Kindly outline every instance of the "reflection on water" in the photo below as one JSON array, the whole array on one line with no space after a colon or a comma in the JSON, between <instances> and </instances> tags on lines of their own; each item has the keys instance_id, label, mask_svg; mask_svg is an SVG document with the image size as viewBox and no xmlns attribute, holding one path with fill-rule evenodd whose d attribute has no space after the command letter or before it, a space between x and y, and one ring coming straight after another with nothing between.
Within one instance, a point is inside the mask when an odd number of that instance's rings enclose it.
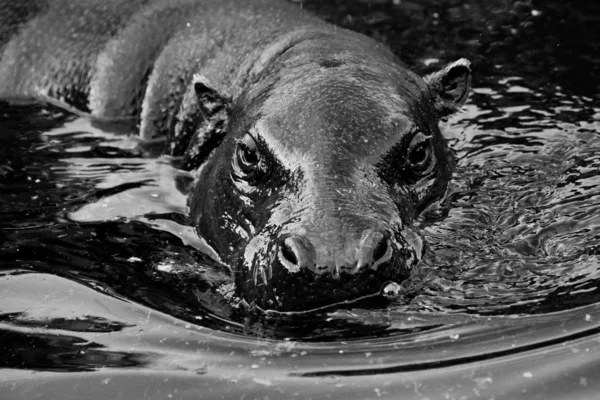
<instances>
[{"instance_id":1,"label":"reflection on water","mask_svg":"<svg viewBox=\"0 0 600 400\"><path fill-rule=\"evenodd\" d=\"M141 147L133 135L137 128L129 123L98 125L43 106L0 107L0 397L23 399L42 392L48 398L80 398L83 390L89 398L266 398L421 398L594 398L600 388L598 377L600 340L600 106L590 87L559 79L543 65L527 62L546 54L567 76L594 61L587 44L580 45L578 58L569 64L567 50L534 48L540 37L555 38L562 34L545 31L557 13L552 4L545 7L498 1L491 8L432 2L432 15L405 33L397 32L392 17L418 19L424 11L422 3L354 1L328 12L329 2L322 2L321 12L337 22L369 33L395 46L436 25L440 30L408 48L407 59L424 71L443 62L432 58L466 55L475 60L475 89L463 113L444 124L443 131L456 153L458 165L445 200L425 211L419 223L428 243L425 259L394 301L357 304L307 315L259 315L229 302L231 275L189 225L185 192L195 176L173 167L172 159L157 156L156 149ZM511 60L505 53L511 27L516 14L534 25L513 25L536 38L521 60ZM461 35L454 48L445 48L450 21ZM528 49L518 30L511 38L514 47ZM572 27L576 8L557 23ZM597 66L587 76L598 76ZM304 2L309 9L319 2Z\"/></svg>"},{"instance_id":2,"label":"reflection on water","mask_svg":"<svg viewBox=\"0 0 600 400\"><path fill-rule=\"evenodd\" d=\"M471 104L451 127L451 142L459 160L457 172L448 197L442 207L432 211L423 224L431 247L422 272L426 276L424 285L413 300L411 306L483 314L537 313L561 310L598 301L600 220L600 110L590 98L564 95L558 87L554 98L549 99L526 87L523 79L512 77L500 81L492 87L476 87Z\"/></svg>"}]
</instances>

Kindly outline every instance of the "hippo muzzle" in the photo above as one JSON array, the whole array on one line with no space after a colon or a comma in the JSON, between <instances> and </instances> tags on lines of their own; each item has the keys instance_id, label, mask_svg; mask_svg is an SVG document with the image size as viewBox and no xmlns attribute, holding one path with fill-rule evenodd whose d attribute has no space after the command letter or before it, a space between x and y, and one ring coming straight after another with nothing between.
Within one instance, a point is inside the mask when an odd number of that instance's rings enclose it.
<instances>
[{"instance_id":1,"label":"hippo muzzle","mask_svg":"<svg viewBox=\"0 0 600 400\"><path fill-rule=\"evenodd\" d=\"M231 104L225 139L200 169L197 188L189 202L199 233L235 271L237 295L263 309L286 311L305 311L378 293L386 282L400 282L407 278L422 256L424 245L414 223L420 212L444 193L452 172L453 161L437 125L438 119L456 110L466 97L470 79L469 63L461 60L423 79L389 59L365 59L355 47L323 40L298 44L276 59L254 83Z\"/></svg>"},{"instance_id":2,"label":"hippo muzzle","mask_svg":"<svg viewBox=\"0 0 600 400\"><path fill-rule=\"evenodd\" d=\"M384 193L376 194L377 189L366 180L344 188L339 182L324 182L315 189L305 182L301 187L303 195L280 198L264 228L248 242L238 262L237 285L238 291L262 308L282 310L304 310L353 299L379 292L386 281L403 281L421 257L423 248L421 238L405 226L390 197ZM358 193L360 187L372 190L368 193Z\"/></svg>"}]
</instances>

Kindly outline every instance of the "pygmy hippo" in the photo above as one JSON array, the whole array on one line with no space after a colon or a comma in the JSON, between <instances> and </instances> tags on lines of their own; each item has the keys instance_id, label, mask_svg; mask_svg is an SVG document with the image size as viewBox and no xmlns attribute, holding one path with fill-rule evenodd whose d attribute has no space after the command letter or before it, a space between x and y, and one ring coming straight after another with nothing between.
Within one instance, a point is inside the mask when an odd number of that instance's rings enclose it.
<instances>
[{"instance_id":1,"label":"pygmy hippo","mask_svg":"<svg viewBox=\"0 0 600 400\"><path fill-rule=\"evenodd\" d=\"M189 199L190 217L199 234L234 272L237 295L263 309L295 311L312 309L378 292L386 282L402 282L422 257L424 243L413 225L420 212L443 195L452 172L453 160L437 125L439 119L457 111L468 95L471 75L469 62L463 58L424 79L407 69L387 47L365 36L330 25L284 0L0 0L0 97L5 99L32 98L51 102L96 118L137 117L142 140L164 140L166 153L183 157L181 167L196 171L197 181Z\"/></svg>"}]
</instances>

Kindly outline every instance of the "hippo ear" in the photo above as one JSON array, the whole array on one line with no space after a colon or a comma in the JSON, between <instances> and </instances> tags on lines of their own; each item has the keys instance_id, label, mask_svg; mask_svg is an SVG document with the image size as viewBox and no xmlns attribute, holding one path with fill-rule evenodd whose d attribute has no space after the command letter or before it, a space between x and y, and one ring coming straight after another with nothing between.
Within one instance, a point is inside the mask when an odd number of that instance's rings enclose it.
<instances>
[{"instance_id":1,"label":"hippo ear","mask_svg":"<svg viewBox=\"0 0 600 400\"><path fill-rule=\"evenodd\" d=\"M424 78L433 93L435 101L435 107L438 113L438 117L442 118L452 114L459 110L467 98L469 93L471 80L471 70L469 61L463 58L451 63L441 70L429 75Z\"/></svg>"},{"instance_id":2,"label":"hippo ear","mask_svg":"<svg viewBox=\"0 0 600 400\"><path fill-rule=\"evenodd\" d=\"M195 101L190 102L190 107L193 111L183 112L187 117L182 119L180 131L185 132L191 132L192 138L188 141L181 141L186 144L182 162L179 168L190 170L198 167L206 161L212 152L222 141L225 136L231 108L231 98L213 84L205 77L199 74L194 74L192 82ZM172 152L176 154L180 152Z\"/></svg>"},{"instance_id":3,"label":"hippo ear","mask_svg":"<svg viewBox=\"0 0 600 400\"><path fill-rule=\"evenodd\" d=\"M210 83L208 79L204 76L199 74L194 74L192 83L193 83L195 93L200 111L205 117L210 118L210 116L224 109L228 109L232 100L220 90Z\"/></svg>"}]
</instances>

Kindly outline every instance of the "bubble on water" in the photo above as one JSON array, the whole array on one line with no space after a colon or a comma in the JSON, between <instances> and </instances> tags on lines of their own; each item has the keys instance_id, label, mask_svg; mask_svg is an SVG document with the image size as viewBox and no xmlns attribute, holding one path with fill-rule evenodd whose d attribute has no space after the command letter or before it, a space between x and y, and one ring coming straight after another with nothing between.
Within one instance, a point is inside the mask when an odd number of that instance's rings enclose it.
<instances>
[{"instance_id":1,"label":"bubble on water","mask_svg":"<svg viewBox=\"0 0 600 400\"><path fill-rule=\"evenodd\" d=\"M388 298L394 298L398 297L401 293L402 289L400 285L394 282L389 282L385 284L384 284L381 291L382 295Z\"/></svg>"}]
</instances>

